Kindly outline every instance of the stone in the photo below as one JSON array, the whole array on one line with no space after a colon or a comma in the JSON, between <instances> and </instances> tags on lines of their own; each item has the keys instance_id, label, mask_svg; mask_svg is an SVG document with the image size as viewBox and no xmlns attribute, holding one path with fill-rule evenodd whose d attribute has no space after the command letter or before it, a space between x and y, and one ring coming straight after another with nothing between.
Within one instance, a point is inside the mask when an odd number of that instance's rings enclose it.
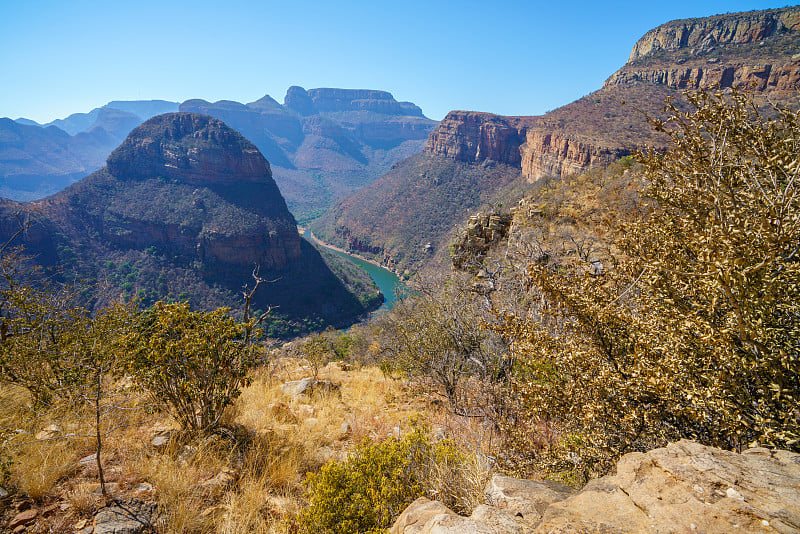
<instances>
[{"instance_id":1,"label":"stone","mask_svg":"<svg viewBox=\"0 0 800 534\"><path fill-rule=\"evenodd\" d=\"M665 533L702 532L713 533L800 532L800 454L758 448L739 454L683 440L645 453L629 453L618 461L616 474L594 479L578 492L557 483L514 479L496 474L486 488L487 504L476 507L469 518L440 517L440 513L453 515L443 504L419 498L403 512L390 531L394 534L407 533L491 532L497 534L529 532L566 534L599 533L619 534L648 532Z\"/></svg>"},{"instance_id":2,"label":"stone","mask_svg":"<svg viewBox=\"0 0 800 534\"><path fill-rule=\"evenodd\" d=\"M9 492L3 488L1 486L0 489L0 499L3 499L9 496Z\"/></svg>"},{"instance_id":3,"label":"stone","mask_svg":"<svg viewBox=\"0 0 800 534\"><path fill-rule=\"evenodd\" d=\"M126 499L118 502L112 506L101 509L94 517L94 534L140 534L151 530L157 513L157 504L150 502L145 502L134 499Z\"/></svg>"},{"instance_id":4,"label":"stone","mask_svg":"<svg viewBox=\"0 0 800 534\"><path fill-rule=\"evenodd\" d=\"M528 522L538 520L550 504L560 501L574 494L576 490L559 483L548 481L541 481L523 480L495 474L485 488L486 504L509 511Z\"/></svg>"},{"instance_id":5,"label":"stone","mask_svg":"<svg viewBox=\"0 0 800 534\"><path fill-rule=\"evenodd\" d=\"M288 395L295 398L301 395L305 395L309 396L315 393L329 393L338 392L341 387L326 380L317 380L312 377L308 377L299 380L287 382L281 385L281 390Z\"/></svg>"},{"instance_id":6,"label":"stone","mask_svg":"<svg viewBox=\"0 0 800 534\"><path fill-rule=\"evenodd\" d=\"M424 497L420 497L410 504L401 514L389 530L389 534L421 534L426 531L423 530L427 522L442 514L456 516L457 514L438 501L432 501Z\"/></svg>"},{"instance_id":7,"label":"stone","mask_svg":"<svg viewBox=\"0 0 800 534\"><path fill-rule=\"evenodd\" d=\"M529 526L512 512L484 504L476 507L471 514L470 519L489 525L493 533L498 534L516 534L526 532Z\"/></svg>"},{"instance_id":8,"label":"stone","mask_svg":"<svg viewBox=\"0 0 800 534\"><path fill-rule=\"evenodd\" d=\"M139 493L150 493L154 491L154 487L149 483L145 482L144 483L140 483L136 485L133 489L134 492Z\"/></svg>"},{"instance_id":9,"label":"stone","mask_svg":"<svg viewBox=\"0 0 800 534\"><path fill-rule=\"evenodd\" d=\"M739 454L701 445L686 439L645 453L631 453L622 457L617 465L617 473L590 482L581 492L548 508L537 531L577 532L582 531L637 532L647 531L670 532L690 531L693 524L697 532L763 532L765 520L775 532L798 532L800 528L800 455L785 451L768 451L761 449L749 454Z\"/></svg>"},{"instance_id":10,"label":"stone","mask_svg":"<svg viewBox=\"0 0 800 534\"><path fill-rule=\"evenodd\" d=\"M45 440L54 438L62 434L62 430L58 425L52 424L46 427L36 434L35 437L36 440Z\"/></svg>"},{"instance_id":11,"label":"stone","mask_svg":"<svg viewBox=\"0 0 800 534\"><path fill-rule=\"evenodd\" d=\"M171 437L169 432L165 432L155 436L151 441L151 446L157 450L161 450L165 449L168 445L170 441L170 437Z\"/></svg>"},{"instance_id":12,"label":"stone","mask_svg":"<svg viewBox=\"0 0 800 534\"><path fill-rule=\"evenodd\" d=\"M20 526L26 525L34 521L39 514L38 510L34 508L30 508L17 514L10 522L7 526L8 530L13 530Z\"/></svg>"}]
</instances>

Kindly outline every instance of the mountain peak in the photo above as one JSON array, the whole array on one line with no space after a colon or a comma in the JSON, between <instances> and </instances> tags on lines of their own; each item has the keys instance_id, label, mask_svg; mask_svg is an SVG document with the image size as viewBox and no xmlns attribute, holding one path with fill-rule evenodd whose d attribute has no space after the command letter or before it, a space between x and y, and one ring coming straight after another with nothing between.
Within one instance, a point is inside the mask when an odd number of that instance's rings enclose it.
<instances>
[{"instance_id":1,"label":"mountain peak","mask_svg":"<svg viewBox=\"0 0 800 534\"><path fill-rule=\"evenodd\" d=\"M210 116L191 113L169 113L152 118L133 130L125 140L107 159L108 169L113 175L123 179L142 179L160 177L201 185L247 182L272 181L269 163L252 143L221 121Z\"/></svg>"}]
</instances>

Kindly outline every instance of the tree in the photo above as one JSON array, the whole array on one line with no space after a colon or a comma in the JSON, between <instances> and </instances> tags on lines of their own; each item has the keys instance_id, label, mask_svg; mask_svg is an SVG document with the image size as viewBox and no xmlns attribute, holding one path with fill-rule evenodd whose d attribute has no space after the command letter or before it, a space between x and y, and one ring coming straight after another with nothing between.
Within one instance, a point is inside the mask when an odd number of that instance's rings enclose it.
<instances>
[{"instance_id":1,"label":"tree","mask_svg":"<svg viewBox=\"0 0 800 534\"><path fill-rule=\"evenodd\" d=\"M566 257L548 253L528 266L528 279L535 306L527 315L505 314L501 331L510 342L519 365L509 396L517 400L517 410L510 411L504 425L519 456L552 470L577 469L583 476L605 472L622 453L663 445L667 441L685 437L732 450L754 443L799 450L800 332L800 216L797 175L800 152L800 115L769 105L764 116L749 94L735 93L687 93L694 110L684 112L669 104L670 119L653 123L673 140L669 151L641 154L643 192L650 200L650 213L620 226L610 246L607 269L597 274L579 254ZM531 448L530 429L550 428L551 439Z\"/></svg>"},{"instance_id":2,"label":"tree","mask_svg":"<svg viewBox=\"0 0 800 534\"><path fill-rule=\"evenodd\" d=\"M141 314L139 327L126 338L129 351L126 366L133 378L158 400L165 403L173 416L183 428L195 432L210 430L217 426L225 408L239 396L241 387L248 383L247 373L255 364L254 347L246 341L251 334L251 322L238 323L230 316L227 307L211 312L195 312L190 310L188 303L158 303Z\"/></svg>"}]
</instances>

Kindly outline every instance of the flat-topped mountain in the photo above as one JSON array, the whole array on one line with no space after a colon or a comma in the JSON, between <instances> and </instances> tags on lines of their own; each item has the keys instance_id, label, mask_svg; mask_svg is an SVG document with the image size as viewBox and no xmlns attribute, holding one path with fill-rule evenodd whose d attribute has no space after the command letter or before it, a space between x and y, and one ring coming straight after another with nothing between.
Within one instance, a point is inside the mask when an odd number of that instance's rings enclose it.
<instances>
[{"instance_id":1,"label":"flat-topped mountain","mask_svg":"<svg viewBox=\"0 0 800 534\"><path fill-rule=\"evenodd\" d=\"M197 99L187 101L180 105L181 111L203 113L219 118L251 140L271 162L274 176L293 213L303 220L314 216L337 200L373 181L387 171L397 161L421 151L429 134L438 123L424 117L420 108L410 102L397 102L389 92L372 90L321 88L308 90L294 86L289 88L282 105L268 95L248 104L224 100L212 103Z\"/></svg>"},{"instance_id":2,"label":"flat-topped mountain","mask_svg":"<svg viewBox=\"0 0 800 534\"><path fill-rule=\"evenodd\" d=\"M422 250L445 254L452 230L466 215L455 215L468 206L476 209L481 203L504 198L503 188L550 177L579 173L593 166L604 166L647 146L663 147L667 139L648 124L644 114L658 117L667 97L680 107L686 104L680 91L695 88L728 87L751 88L768 96L771 101L791 106L800 106L800 6L669 22L647 33L634 46L629 61L597 91L542 116L510 117L472 111L451 111L429 136L423 155L400 162L383 178L338 204L313 225L316 234L332 243L373 255L398 269L415 269L433 257ZM433 228L421 221L434 220L431 198L438 201L437 213L453 215L449 228Z\"/></svg>"},{"instance_id":3,"label":"flat-topped mountain","mask_svg":"<svg viewBox=\"0 0 800 534\"><path fill-rule=\"evenodd\" d=\"M264 278L277 280L258 290L257 307L280 306L275 313L290 321L310 321L319 324L347 324L381 299L373 287L355 296L345 284L358 285L362 280L336 278L317 250L299 237L295 222L272 177L269 163L252 143L219 120L200 114L174 113L154 117L133 130L123 143L108 157L107 166L48 199L28 204L5 201L0 208L0 231L5 239L16 229L18 212L31 212L35 220L20 242L44 267L61 269L63 275L110 282L113 292L142 298L146 304L160 298L189 299L195 307L241 306L241 285L252 282L250 272L258 265Z\"/></svg>"}]
</instances>

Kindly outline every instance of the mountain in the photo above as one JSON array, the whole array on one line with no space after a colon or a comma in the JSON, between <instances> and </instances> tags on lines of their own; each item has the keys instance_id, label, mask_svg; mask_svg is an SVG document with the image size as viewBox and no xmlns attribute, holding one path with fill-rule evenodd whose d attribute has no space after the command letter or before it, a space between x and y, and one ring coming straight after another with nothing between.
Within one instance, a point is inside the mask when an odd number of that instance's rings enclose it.
<instances>
[{"instance_id":1,"label":"mountain","mask_svg":"<svg viewBox=\"0 0 800 534\"><path fill-rule=\"evenodd\" d=\"M80 113L42 125L27 119L0 119L0 196L18 200L34 200L56 192L101 167L112 150L123 141L131 130L155 114L170 111L177 111L178 104L164 101L116 101L86 113Z\"/></svg>"},{"instance_id":2,"label":"mountain","mask_svg":"<svg viewBox=\"0 0 800 534\"><path fill-rule=\"evenodd\" d=\"M334 244L367 253L398 270L416 270L432 258L420 253L420 247L444 255L457 225L465 223L465 208L507 200L508 194L502 188L518 188L541 179L579 173L591 167L604 166L647 146L662 147L667 140L647 122L646 115L658 117L668 97L679 107L687 105L682 90L749 86L772 101L795 107L800 106L800 7L778 9L674 21L651 30L636 43L627 64L608 78L601 89L542 116L512 117L469 111L451 111L429 137L422 155L399 162L387 175L337 205L311 226L317 236ZM435 203L437 213L454 215L445 228L425 225ZM398 215L387 219L386 212Z\"/></svg>"},{"instance_id":3,"label":"mountain","mask_svg":"<svg viewBox=\"0 0 800 534\"><path fill-rule=\"evenodd\" d=\"M258 264L263 278L274 281L261 288L254 301L255 307L279 306L273 316L295 324L292 328L304 329L330 324L345 325L379 303L381 297L372 286L355 295L346 285L365 287L365 282L345 273L340 280L315 248L299 237L296 224L271 175L269 163L251 142L216 118L197 114L174 113L157 116L134 129L121 145L112 152L105 167L48 199L26 204L4 200L0 206L0 236L6 240L18 226L18 213L30 213L35 223L26 231L20 244L42 265L69 279L75 276L91 281L106 281L114 295L137 296L147 305L157 299L189 299L194 307L241 306L240 290L244 283L252 283L251 271ZM275 321L275 327L286 328L286 322Z\"/></svg>"},{"instance_id":4,"label":"mountain","mask_svg":"<svg viewBox=\"0 0 800 534\"><path fill-rule=\"evenodd\" d=\"M96 108L87 113L75 113L64 119L57 119L42 126L55 126L63 130L71 135L75 135L98 125L98 121L102 126L102 115L105 110L117 110L136 117L142 122L156 115L178 111L179 103L160 100L148 100L146 101L113 101L100 108Z\"/></svg>"},{"instance_id":5,"label":"mountain","mask_svg":"<svg viewBox=\"0 0 800 534\"><path fill-rule=\"evenodd\" d=\"M312 218L341 198L374 180L389 170L392 164L422 150L426 139L437 123L425 117L420 108L410 102L397 102L390 93L383 91L322 88L307 90L294 86L289 88L282 105L268 95L248 105L226 100L211 103L197 99L184 102L179 110L207 114L220 119L239 131L254 143L271 162L275 178L292 212L303 222Z\"/></svg>"},{"instance_id":6,"label":"mountain","mask_svg":"<svg viewBox=\"0 0 800 534\"><path fill-rule=\"evenodd\" d=\"M320 214L337 200L370 183L383 174L396 162L421 151L429 134L438 123L424 117L420 108L412 103L397 101L386 91L339 89L305 89L294 86L288 89L283 105L268 95L248 105L226 99L213 103L198 99L187 100L181 104L161 100L143 101L114 101L86 113L77 113L44 125L18 118L16 124L40 129L26 130L20 141L18 132L6 134L0 124L0 195L17 200L34 200L60 190L76 179L100 168L110 153L135 126L157 114L178 111L206 114L222 120L254 143L272 165L274 176L293 213L304 222ZM68 138L49 127L56 127L72 137ZM100 129L106 130L107 136L98 136ZM116 123L112 123L111 113L116 116Z\"/></svg>"}]
</instances>

